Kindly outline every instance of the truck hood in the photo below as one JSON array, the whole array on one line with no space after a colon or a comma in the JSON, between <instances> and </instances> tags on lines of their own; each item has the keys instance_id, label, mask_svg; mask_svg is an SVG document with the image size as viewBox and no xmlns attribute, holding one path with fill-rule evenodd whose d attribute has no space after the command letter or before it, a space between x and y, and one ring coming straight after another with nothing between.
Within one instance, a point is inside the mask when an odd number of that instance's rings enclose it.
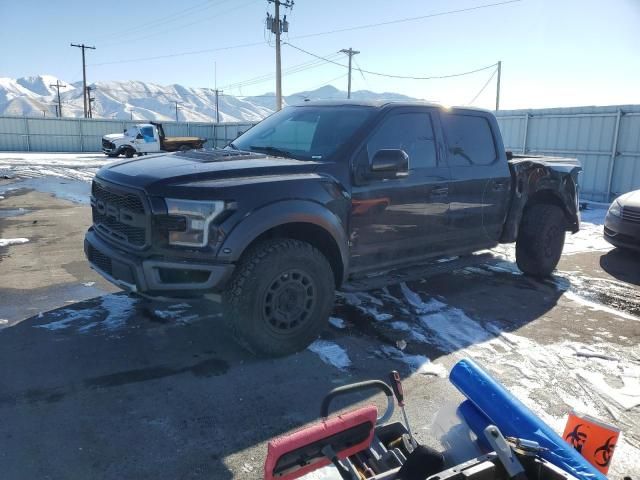
<instances>
[{"instance_id":1,"label":"truck hood","mask_svg":"<svg viewBox=\"0 0 640 480\"><path fill-rule=\"evenodd\" d=\"M121 140L125 139L126 135L122 134L107 134L109 135L104 135L103 138L109 141Z\"/></svg>"},{"instance_id":2,"label":"truck hood","mask_svg":"<svg viewBox=\"0 0 640 480\"><path fill-rule=\"evenodd\" d=\"M319 166L319 162L298 160L253 153L228 150L215 150L211 151L194 151L155 155L113 163L101 168L97 174L99 178L119 184L144 189L149 195L163 195L170 191L177 193L200 187L226 186L230 184L255 183L262 177L287 176L295 176L314 173Z\"/></svg>"}]
</instances>

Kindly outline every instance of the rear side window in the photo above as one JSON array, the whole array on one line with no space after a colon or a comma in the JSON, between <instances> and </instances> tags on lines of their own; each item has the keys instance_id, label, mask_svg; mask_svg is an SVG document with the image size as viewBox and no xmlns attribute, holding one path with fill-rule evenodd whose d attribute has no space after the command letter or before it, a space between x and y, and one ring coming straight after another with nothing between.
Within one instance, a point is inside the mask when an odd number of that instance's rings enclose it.
<instances>
[{"instance_id":1,"label":"rear side window","mask_svg":"<svg viewBox=\"0 0 640 480\"><path fill-rule=\"evenodd\" d=\"M415 169L433 167L437 165L435 141L430 114L417 112L396 114L386 118L367 143L367 150L370 164L376 152L381 149L402 149L409 155L409 169Z\"/></svg>"},{"instance_id":2,"label":"rear side window","mask_svg":"<svg viewBox=\"0 0 640 480\"><path fill-rule=\"evenodd\" d=\"M450 166L467 166L488 165L493 163L497 157L491 129L486 117L442 112L441 117L442 125L448 146Z\"/></svg>"}]
</instances>

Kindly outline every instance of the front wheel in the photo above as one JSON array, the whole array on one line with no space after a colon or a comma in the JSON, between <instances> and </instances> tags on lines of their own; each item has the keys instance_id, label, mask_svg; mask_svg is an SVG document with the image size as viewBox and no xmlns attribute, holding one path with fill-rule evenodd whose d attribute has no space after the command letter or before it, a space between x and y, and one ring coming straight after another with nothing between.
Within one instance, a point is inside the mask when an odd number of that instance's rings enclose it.
<instances>
[{"instance_id":1,"label":"front wheel","mask_svg":"<svg viewBox=\"0 0 640 480\"><path fill-rule=\"evenodd\" d=\"M237 341L254 353L269 356L283 356L302 350L314 341L327 324L334 303L335 285L332 269L324 255L308 243L291 239L276 239L261 242L244 255L232 279L229 287L222 297L224 316L226 322Z\"/></svg>"},{"instance_id":2,"label":"front wheel","mask_svg":"<svg viewBox=\"0 0 640 480\"><path fill-rule=\"evenodd\" d=\"M131 158L133 157L135 152L133 149L129 148L127 148L124 153L125 157L127 158Z\"/></svg>"},{"instance_id":3,"label":"front wheel","mask_svg":"<svg viewBox=\"0 0 640 480\"><path fill-rule=\"evenodd\" d=\"M538 204L526 209L523 215L516 244L516 261L519 268L523 273L536 277L545 277L550 275L556 267L560 259L564 245L566 222L562 209L554 205Z\"/></svg>"}]
</instances>

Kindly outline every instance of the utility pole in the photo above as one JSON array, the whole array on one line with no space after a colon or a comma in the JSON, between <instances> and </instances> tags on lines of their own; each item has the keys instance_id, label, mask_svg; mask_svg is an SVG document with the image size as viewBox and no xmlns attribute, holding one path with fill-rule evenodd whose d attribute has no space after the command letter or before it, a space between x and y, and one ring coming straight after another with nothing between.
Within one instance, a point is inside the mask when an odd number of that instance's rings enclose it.
<instances>
[{"instance_id":1,"label":"utility pole","mask_svg":"<svg viewBox=\"0 0 640 480\"><path fill-rule=\"evenodd\" d=\"M216 119L216 123L220 123L219 108L219 95L223 92L222 90L218 90L217 85L217 62L214 61L214 85L215 99Z\"/></svg>"},{"instance_id":2,"label":"utility pole","mask_svg":"<svg viewBox=\"0 0 640 480\"><path fill-rule=\"evenodd\" d=\"M223 90L218 90L217 88L214 90L215 94L215 99L216 119L216 123L220 123L219 108L219 95L223 93Z\"/></svg>"},{"instance_id":3,"label":"utility pole","mask_svg":"<svg viewBox=\"0 0 640 480\"><path fill-rule=\"evenodd\" d=\"M183 103L182 102L174 101L175 105L175 116L176 120L174 121L178 122L178 116L179 104Z\"/></svg>"},{"instance_id":4,"label":"utility pole","mask_svg":"<svg viewBox=\"0 0 640 480\"><path fill-rule=\"evenodd\" d=\"M276 110L281 110L282 106L282 95L281 72L281 33L288 32L289 25L285 15L281 21L280 16L280 6L291 9L294 5L294 0L266 0L270 3L274 3L275 9L273 18L270 14L267 14L266 28L276 35L276 40Z\"/></svg>"},{"instance_id":5,"label":"utility pole","mask_svg":"<svg viewBox=\"0 0 640 480\"><path fill-rule=\"evenodd\" d=\"M92 102L96 99L91 97L91 91L96 89L94 88L96 87L87 86L86 88L86 92L88 100L88 118L92 118Z\"/></svg>"},{"instance_id":6,"label":"utility pole","mask_svg":"<svg viewBox=\"0 0 640 480\"><path fill-rule=\"evenodd\" d=\"M498 111L499 109L500 93L501 73L501 61L498 62L497 73L497 80L496 101L496 106L495 110Z\"/></svg>"},{"instance_id":7,"label":"utility pole","mask_svg":"<svg viewBox=\"0 0 640 480\"><path fill-rule=\"evenodd\" d=\"M43 109L42 111L44 119L45 117L46 119L46 110Z\"/></svg>"},{"instance_id":8,"label":"utility pole","mask_svg":"<svg viewBox=\"0 0 640 480\"><path fill-rule=\"evenodd\" d=\"M348 55L348 97L346 98L350 99L351 97L351 86L352 64L352 57L355 55L360 53L360 51L353 50L351 47L348 49L344 49L340 50L340 53L344 53Z\"/></svg>"},{"instance_id":9,"label":"utility pole","mask_svg":"<svg viewBox=\"0 0 640 480\"><path fill-rule=\"evenodd\" d=\"M87 90L86 74L85 49L91 49L95 50L96 48L91 46L87 46L84 44L75 44L71 43L70 46L80 48L82 49L82 54L83 76L83 98L84 114L84 118L87 118L88 113Z\"/></svg>"},{"instance_id":10,"label":"utility pole","mask_svg":"<svg viewBox=\"0 0 640 480\"><path fill-rule=\"evenodd\" d=\"M56 84L50 84L49 86L57 89L58 110L58 113L59 117L62 117L61 99L60 96L60 88L66 88L66 85L60 84L60 80L56 80Z\"/></svg>"}]
</instances>

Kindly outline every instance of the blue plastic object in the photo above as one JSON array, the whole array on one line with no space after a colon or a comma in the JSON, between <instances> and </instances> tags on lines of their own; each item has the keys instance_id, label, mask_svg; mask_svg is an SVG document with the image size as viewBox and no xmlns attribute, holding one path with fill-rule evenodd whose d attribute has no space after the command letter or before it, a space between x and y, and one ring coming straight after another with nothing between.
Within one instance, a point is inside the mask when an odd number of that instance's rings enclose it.
<instances>
[{"instance_id":1,"label":"blue plastic object","mask_svg":"<svg viewBox=\"0 0 640 480\"><path fill-rule=\"evenodd\" d=\"M511 436L536 441L542 447L549 449L539 455L549 462L563 469L581 480L607 480L607 477L597 470L553 430L485 371L480 366L470 359L465 359L458 362L451 370L449 378L452 384L458 388L491 423L498 427L504 436Z\"/></svg>"},{"instance_id":2,"label":"blue plastic object","mask_svg":"<svg viewBox=\"0 0 640 480\"><path fill-rule=\"evenodd\" d=\"M465 421L471 431L473 431L477 437L477 443L484 452L489 452L493 450L483 433L486 427L493 423L469 400L465 400L458 406L457 411L458 415Z\"/></svg>"}]
</instances>

